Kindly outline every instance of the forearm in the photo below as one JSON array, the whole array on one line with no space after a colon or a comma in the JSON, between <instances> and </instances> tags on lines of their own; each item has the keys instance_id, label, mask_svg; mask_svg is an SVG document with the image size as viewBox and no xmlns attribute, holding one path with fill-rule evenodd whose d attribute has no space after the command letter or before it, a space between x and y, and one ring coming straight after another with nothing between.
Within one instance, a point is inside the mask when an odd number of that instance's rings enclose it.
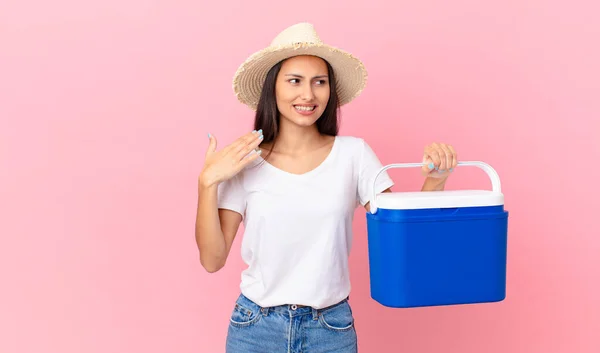
<instances>
[{"instance_id":1,"label":"forearm","mask_svg":"<svg viewBox=\"0 0 600 353\"><path fill-rule=\"evenodd\" d=\"M429 178L426 178L422 187L421 191L443 191L445 187L446 182L446 178L441 179L437 178L427 177Z\"/></svg>"},{"instance_id":2,"label":"forearm","mask_svg":"<svg viewBox=\"0 0 600 353\"><path fill-rule=\"evenodd\" d=\"M201 264L210 272L218 270L224 264L226 257L226 242L221 228L217 204L218 190L218 184L208 184L204 183L199 178L198 189L198 204L195 231L195 236L200 255Z\"/></svg>"}]
</instances>

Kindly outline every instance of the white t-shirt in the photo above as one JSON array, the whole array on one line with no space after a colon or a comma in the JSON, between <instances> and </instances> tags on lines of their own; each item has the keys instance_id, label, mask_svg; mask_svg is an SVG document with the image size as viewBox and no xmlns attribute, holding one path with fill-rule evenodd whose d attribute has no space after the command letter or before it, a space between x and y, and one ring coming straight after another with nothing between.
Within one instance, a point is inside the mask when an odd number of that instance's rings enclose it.
<instances>
[{"instance_id":1,"label":"white t-shirt","mask_svg":"<svg viewBox=\"0 0 600 353\"><path fill-rule=\"evenodd\" d=\"M335 304L348 296L350 291L348 259L352 243L352 222L356 207L368 202L373 178L382 165L372 149L363 139L349 136L337 136L330 154L318 167L304 174L292 174L277 168L260 158L232 178L220 184L218 188L218 207L235 211L243 216L244 232L241 247L242 260L249 266L242 272L240 289L244 295L259 305L265 307L289 304L307 305L319 309ZM380 193L394 184L385 171L378 176L375 192Z\"/></svg>"}]
</instances>

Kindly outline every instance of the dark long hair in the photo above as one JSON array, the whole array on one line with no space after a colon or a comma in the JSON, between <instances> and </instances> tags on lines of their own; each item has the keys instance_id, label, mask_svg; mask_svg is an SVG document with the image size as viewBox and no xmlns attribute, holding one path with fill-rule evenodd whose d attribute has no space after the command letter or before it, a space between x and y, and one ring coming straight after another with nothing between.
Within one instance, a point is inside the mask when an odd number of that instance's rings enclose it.
<instances>
[{"instance_id":1,"label":"dark long hair","mask_svg":"<svg viewBox=\"0 0 600 353\"><path fill-rule=\"evenodd\" d=\"M277 77L285 59L271 68L266 77L257 107L254 124L254 130L262 129L264 138L262 143L267 143L272 142L271 148L265 159L271 154L275 146L274 142L278 135L280 124L280 113L277 106L275 89ZM324 60L327 66L329 78L330 93L329 100L325 109L321 116L316 122L317 130L324 135L337 136L339 129L338 122L339 108L339 100L336 88L336 81L333 68L326 60Z\"/></svg>"}]
</instances>

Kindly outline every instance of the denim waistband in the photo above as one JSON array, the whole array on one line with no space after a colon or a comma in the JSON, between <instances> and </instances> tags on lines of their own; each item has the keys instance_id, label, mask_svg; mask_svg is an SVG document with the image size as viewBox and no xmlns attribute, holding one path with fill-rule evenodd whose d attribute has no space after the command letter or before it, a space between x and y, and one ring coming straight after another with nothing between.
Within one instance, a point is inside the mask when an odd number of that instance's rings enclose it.
<instances>
[{"instance_id":1,"label":"denim waistband","mask_svg":"<svg viewBox=\"0 0 600 353\"><path fill-rule=\"evenodd\" d=\"M269 307L262 307L253 301L242 294L240 294L237 303L243 307L252 310L260 310L261 313L266 316L271 312L276 312L281 313L286 315L297 316L301 315L312 314L315 319L318 317L318 314L324 311L332 309L338 306L346 303L349 299L349 296L339 302L324 308L318 309L308 306L304 306L292 304L287 304Z\"/></svg>"}]
</instances>

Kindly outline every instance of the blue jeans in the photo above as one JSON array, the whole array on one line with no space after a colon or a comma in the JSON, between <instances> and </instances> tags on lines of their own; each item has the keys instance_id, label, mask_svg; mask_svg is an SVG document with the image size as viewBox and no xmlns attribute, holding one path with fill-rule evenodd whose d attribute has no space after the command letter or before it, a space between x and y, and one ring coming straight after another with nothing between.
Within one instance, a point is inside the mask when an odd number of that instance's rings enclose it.
<instances>
[{"instance_id":1,"label":"blue jeans","mask_svg":"<svg viewBox=\"0 0 600 353\"><path fill-rule=\"evenodd\" d=\"M241 294L237 300L231 315L226 342L226 353L322 353L326 352L337 353L357 353L357 338L352 311L347 299L330 307L318 310L310 307L297 307L293 305L285 305L265 308L261 307Z\"/></svg>"}]
</instances>

